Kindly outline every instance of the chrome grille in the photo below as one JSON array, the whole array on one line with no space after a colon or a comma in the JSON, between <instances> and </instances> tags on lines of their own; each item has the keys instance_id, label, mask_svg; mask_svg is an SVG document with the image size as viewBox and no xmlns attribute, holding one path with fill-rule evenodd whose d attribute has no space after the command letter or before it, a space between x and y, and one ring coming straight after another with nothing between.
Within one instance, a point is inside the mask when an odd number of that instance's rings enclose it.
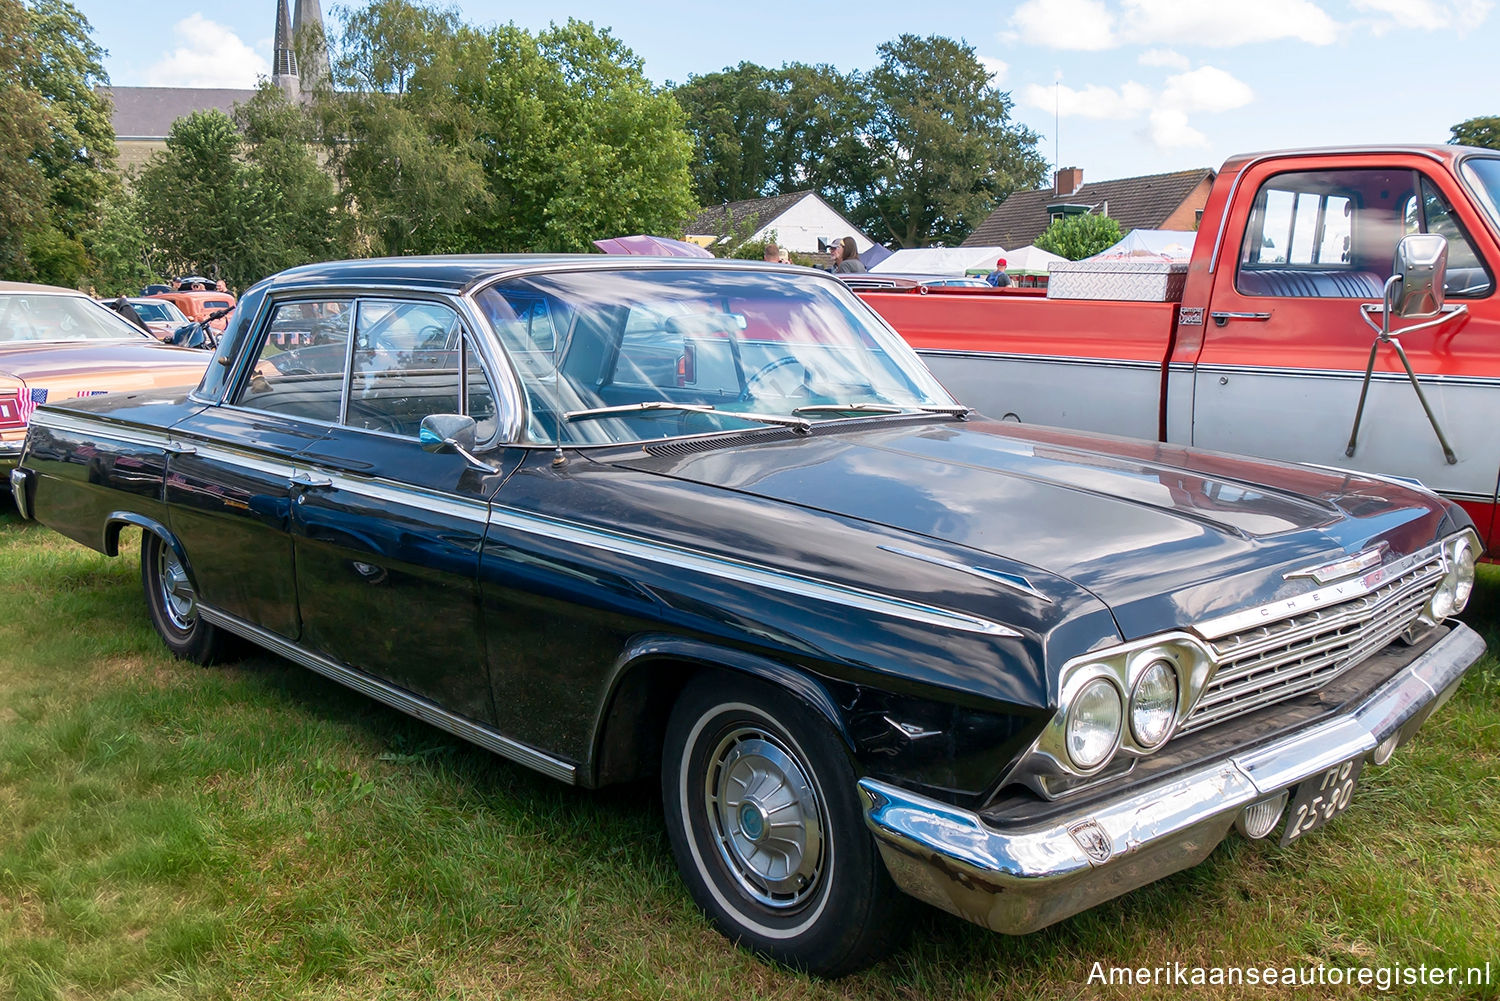
<instances>
[{"instance_id":1,"label":"chrome grille","mask_svg":"<svg viewBox=\"0 0 1500 1001\"><path fill-rule=\"evenodd\" d=\"M1425 559L1368 592L1353 598L1210 639L1210 645L1218 669L1179 732L1191 732L1322 687L1394 640L1412 624L1446 572L1440 551L1431 551Z\"/></svg>"}]
</instances>

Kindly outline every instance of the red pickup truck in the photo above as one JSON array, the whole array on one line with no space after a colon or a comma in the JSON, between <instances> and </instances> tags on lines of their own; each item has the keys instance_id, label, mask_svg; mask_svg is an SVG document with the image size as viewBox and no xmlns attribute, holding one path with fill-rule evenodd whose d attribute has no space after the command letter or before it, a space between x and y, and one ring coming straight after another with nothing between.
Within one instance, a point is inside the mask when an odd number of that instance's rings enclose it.
<instances>
[{"instance_id":1,"label":"red pickup truck","mask_svg":"<svg viewBox=\"0 0 1500 1001\"><path fill-rule=\"evenodd\" d=\"M1156 287L1155 301L1122 301L1118 284L1085 298L1058 298L1058 276L1047 299L996 289L932 287L859 293L911 343L955 396L989 416L1122 434L1416 479L1466 507L1492 553L1497 547L1496 501L1500 478L1500 192L1500 153L1470 147L1390 147L1256 153L1231 158L1215 178L1185 275L1160 264L1137 277ZM1401 280L1397 255L1416 248L1415 271ZM1437 287L1419 307L1422 271Z\"/></svg>"}]
</instances>

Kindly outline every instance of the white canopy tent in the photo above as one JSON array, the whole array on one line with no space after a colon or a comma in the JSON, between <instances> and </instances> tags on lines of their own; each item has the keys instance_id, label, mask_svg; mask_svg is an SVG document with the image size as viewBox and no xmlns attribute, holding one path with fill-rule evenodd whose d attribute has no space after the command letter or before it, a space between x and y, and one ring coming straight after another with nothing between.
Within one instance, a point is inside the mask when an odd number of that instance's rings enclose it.
<instances>
[{"instance_id":1,"label":"white canopy tent","mask_svg":"<svg viewBox=\"0 0 1500 1001\"><path fill-rule=\"evenodd\" d=\"M986 273L994 269L997 258L1008 256L1002 247L956 247L952 248L918 248L898 250L868 270L874 273L888 273L963 276L973 269L984 268Z\"/></svg>"},{"instance_id":2,"label":"white canopy tent","mask_svg":"<svg viewBox=\"0 0 1500 1001\"><path fill-rule=\"evenodd\" d=\"M1135 229L1129 233L1117 243L1087 259L1100 261L1121 260L1184 262L1189 260L1198 233L1191 231L1156 230Z\"/></svg>"},{"instance_id":3,"label":"white canopy tent","mask_svg":"<svg viewBox=\"0 0 1500 1001\"><path fill-rule=\"evenodd\" d=\"M1067 261L1064 257L1041 249L1033 245L1028 245L1004 255L1007 261L1005 270L1011 275L1047 275L1053 263Z\"/></svg>"}]
</instances>

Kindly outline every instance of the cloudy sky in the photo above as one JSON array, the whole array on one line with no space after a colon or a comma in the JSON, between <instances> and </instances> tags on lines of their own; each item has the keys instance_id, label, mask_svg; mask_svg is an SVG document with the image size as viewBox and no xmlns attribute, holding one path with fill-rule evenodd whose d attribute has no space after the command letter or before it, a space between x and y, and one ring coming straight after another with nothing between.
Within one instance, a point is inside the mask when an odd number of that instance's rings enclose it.
<instances>
[{"instance_id":1,"label":"cloudy sky","mask_svg":"<svg viewBox=\"0 0 1500 1001\"><path fill-rule=\"evenodd\" d=\"M526 5L492 0L456 0L464 19L478 24L512 21L528 29L573 17L609 28L642 58L647 76L662 84L748 61L773 66L792 61L832 64L844 71L874 66L877 46L904 33L945 35L969 42L1015 101L1015 117L1041 135L1045 158L1080 167L1095 180L1218 164L1233 152L1296 146L1380 142L1443 143L1451 125L1473 116L1500 114L1493 61L1500 50L1500 21L1493 0L1026 0L1016 3L929 4L875 0L835 5L708 3L698 0L565 0ZM242 0L234 5L136 0L73 0L94 25L96 40L111 53L105 65L116 85L248 87L269 70L276 0Z\"/></svg>"}]
</instances>

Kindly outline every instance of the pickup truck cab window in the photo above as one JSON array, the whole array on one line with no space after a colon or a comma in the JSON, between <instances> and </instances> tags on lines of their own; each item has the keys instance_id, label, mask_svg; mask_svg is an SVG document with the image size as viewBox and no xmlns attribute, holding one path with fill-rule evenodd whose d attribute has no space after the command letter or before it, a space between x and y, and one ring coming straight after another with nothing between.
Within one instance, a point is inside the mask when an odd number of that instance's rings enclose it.
<instances>
[{"instance_id":1,"label":"pickup truck cab window","mask_svg":"<svg viewBox=\"0 0 1500 1001\"><path fill-rule=\"evenodd\" d=\"M1465 297L1487 296L1495 286L1447 199L1430 178L1416 170L1344 169L1283 173L1268 178L1259 188L1244 232L1235 286L1242 295L1268 297L1381 299L1399 238L1410 233L1431 232L1445 236L1449 243L1449 295Z\"/></svg>"}]
</instances>

